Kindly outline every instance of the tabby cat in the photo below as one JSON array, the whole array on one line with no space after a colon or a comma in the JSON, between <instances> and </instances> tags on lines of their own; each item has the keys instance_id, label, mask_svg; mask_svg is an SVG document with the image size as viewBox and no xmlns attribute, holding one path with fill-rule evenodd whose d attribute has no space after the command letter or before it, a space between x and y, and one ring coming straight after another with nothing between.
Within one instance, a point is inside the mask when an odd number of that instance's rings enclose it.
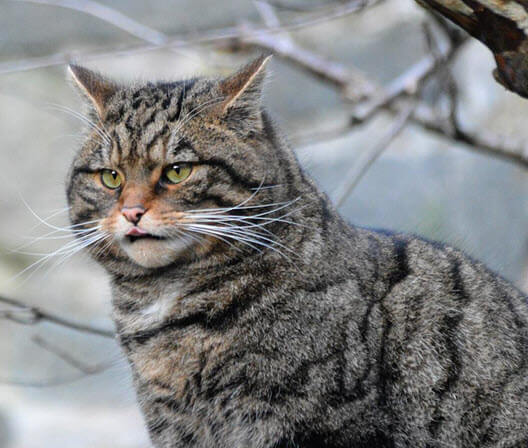
<instances>
[{"instance_id":1,"label":"tabby cat","mask_svg":"<svg viewBox=\"0 0 528 448\"><path fill-rule=\"evenodd\" d=\"M72 76L92 107L90 129L71 168L67 189L72 223L93 257L107 269L112 284L113 314L120 343L130 363L138 398L152 442L157 447L273 448L402 447L528 447L528 310L525 296L500 277L456 249L411 236L350 227L303 171L260 104L267 57L261 57L227 78L143 83L123 85L79 66L70 66Z\"/></svg>"}]
</instances>

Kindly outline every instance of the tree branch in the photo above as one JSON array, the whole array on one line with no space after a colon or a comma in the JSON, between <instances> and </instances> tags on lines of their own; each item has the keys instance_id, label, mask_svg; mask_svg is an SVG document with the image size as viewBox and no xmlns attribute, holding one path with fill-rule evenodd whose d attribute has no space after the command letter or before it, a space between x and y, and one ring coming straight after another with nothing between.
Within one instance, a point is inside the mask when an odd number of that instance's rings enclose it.
<instances>
[{"instance_id":1,"label":"tree branch","mask_svg":"<svg viewBox=\"0 0 528 448\"><path fill-rule=\"evenodd\" d=\"M56 356L70 366L79 371L79 374L40 380L31 380L8 378L0 378L0 383L9 386L42 388L59 386L71 383L92 375L99 374L112 367L113 363L112 361L98 363L95 365L89 365L79 360L63 349L47 341L41 337L34 335L31 340L38 346Z\"/></svg>"},{"instance_id":2,"label":"tree branch","mask_svg":"<svg viewBox=\"0 0 528 448\"><path fill-rule=\"evenodd\" d=\"M104 362L94 365L90 365L83 362L76 358L70 353L63 349L51 343L40 336L34 335L31 339L33 343L54 355L72 367L78 370L85 375L91 375L101 373L112 366L112 362Z\"/></svg>"},{"instance_id":3,"label":"tree branch","mask_svg":"<svg viewBox=\"0 0 528 448\"><path fill-rule=\"evenodd\" d=\"M523 97L528 98L528 29L526 25L528 18L528 13L525 0L466 0L462 1L442 0L417 0L419 4L433 10L452 21L488 47L494 55L497 66L494 72L495 79L505 87Z\"/></svg>"},{"instance_id":4,"label":"tree branch","mask_svg":"<svg viewBox=\"0 0 528 448\"><path fill-rule=\"evenodd\" d=\"M341 91L345 99L353 101L358 101L372 95L375 90L373 84L359 71L324 57L314 52L305 49L296 44L288 34L261 34L257 33L245 38L233 40L231 44L234 49L248 44L270 52L287 61L293 63L296 67L329 84ZM271 5L264 1L255 1L257 8L266 25L271 28L280 26L280 22Z\"/></svg>"},{"instance_id":5,"label":"tree branch","mask_svg":"<svg viewBox=\"0 0 528 448\"><path fill-rule=\"evenodd\" d=\"M58 7L78 11L90 15L106 22L146 42L157 45L162 45L168 43L169 37L161 32L138 22L115 9L92 0L16 0L21 3L31 3Z\"/></svg>"},{"instance_id":6,"label":"tree branch","mask_svg":"<svg viewBox=\"0 0 528 448\"><path fill-rule=\"evenodd\" d=\"M336 207L341 207L356 186L379 156L388 148L393 141L401 132L404 129L412 115L415 105L409 105L401 111L390 128L382 137L378 143L366 152L365 156L354 164L346 176L346 180L342 186L336 200Z\"/></svg>"},{"instance_id":7,"label":"tree branch","mask_svg":"<svg viewBox=\"0 0 528 448\"><path fill-rule=\"evenodd\" d=\"M456 127L443 125L441 121L431 113L425 113L423 111L416 111L412 118L412 121L423 128L441 137L457 142L462 143L470 150L479 153L483 153L496 158L515 163L523 167L528 169L528 142L495 134L482 129L477 132L462 129L458 123Z\"/></svg>"},{"instance_id":8,"label":"tree branch","mask_svg":"<svg viewBox=\"0 0 528 448\"><path fill-rule=\"evenodd\" d=\"M4 74L52 66L67 64L74 58L85 61L117 56L134 54L161 49L185 48L193 45L218 44L234 39L247 39L253 36L275 34L287 31L291 31L313 26L326 22L338 19L357 12L377 3L383 0L351 0L322 14L313 14L308 18L293 20L284 25L273 27L257 27L239 26L199 31L173 36L169 36L163 44L152 44L131 46L117 51L110 51L104 50L99 52L85 53L58 53L42 57L30 58L0 63L0 74Z\"/></svg>"},{"instance_id":9,"label":"tree branch","mask_svg":"<svg viewBox=\"0 0 528 448\"><path fill-rule=\"evenodd\" d=\"M59 316L33 306L28 305L20 301L6 297L0 296L0 302L16 308L12 310L4 310L0 311L0 318L8 319L14 322L25 325L35 325L43 321L45 321L77 331L110 338L114 338L114 334L112 331L98 328L90 325L79 323Z\"/></svg>"},{"instance_id":10,"label":"tree branch","mask_svg":"<svg viewBox=\"0 0 528 448\"><path fill-rule=\"evenodd\" d=\"M404 95L413 93L428 80L438 75L439 71L446 71L451 63L467 40L458 33L444 29L452 43L448 50L439 46L436 52L436 57L432 54L427 55L390 83L385 90L373 85L372 89L377 89L380 94L356 106L349 123L331 130L313 132L298 136L294 141L301 145L317 141L332 139L345 135L353 130L357 125L365 122L382 110L392 113L399 113L400 109L395 103L398 99ZM417 108L410 118L411 122L436 135L455 142L464 144L469 150L517 164L528 169L528 142L499 135L483 130L476 132L463 129L456 117L456 92L452 90L449 94L451 101L451 109L447 124L433 112L430 108L422 107Z\"/></svg>"},{"instance_id":11,"label":"tree branch","mask_svg":"<svg viewBox=\"0 0 528 448\"><path fill-rule=\"evenodd\" d=\"M439 47L437 54L430 54L425 56L396 78L378 95L363 105L359 105L352 117L353 122L357 123L361 123L369 119L381 109L388 109L394 101L403 95L408 94L413 94L429 79L437 74L438 70L451 63L462 47L466 43L466 38L456 44L448 46Z\"/></svg>"}]
</instances>

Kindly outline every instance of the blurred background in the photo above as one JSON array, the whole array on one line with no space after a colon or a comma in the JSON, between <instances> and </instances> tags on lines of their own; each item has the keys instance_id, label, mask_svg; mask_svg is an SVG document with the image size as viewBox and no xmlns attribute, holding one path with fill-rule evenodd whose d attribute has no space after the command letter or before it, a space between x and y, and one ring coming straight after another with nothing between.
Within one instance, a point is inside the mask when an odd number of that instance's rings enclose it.
<instances>
[{"instance_id":1,"label":"blurred background","mask_svg":"<svg viewBox=\"0 0 528 448\"><path fill-rule=\"evenodd\" d=\"M52 232L38 217L53 226L67 226L64 180L82 135L83 123L74 114L82 110L81 100L66 80L66 63L72 60L122 79L179 79L197 75L228 74L261 52L274 53L265 103L304 165L352 224L410 232L450 243L481 260L522 289L528 292L528 154L523 143L528 139L528 102L504 90L490 75L495 63L487 49L424 11L411 0L314 1L308 0L255 1L171 0L144 2L133 0L54 0L14 1L0 0L0 273L0 448L91 447L133 448L150 446L134 397L129 370L111 334L109 285L102 270L81 253L68 254L69 239L31 239ZM55 316L90 327L84 331L53 321Z\"/></svg>"}]
</instances>

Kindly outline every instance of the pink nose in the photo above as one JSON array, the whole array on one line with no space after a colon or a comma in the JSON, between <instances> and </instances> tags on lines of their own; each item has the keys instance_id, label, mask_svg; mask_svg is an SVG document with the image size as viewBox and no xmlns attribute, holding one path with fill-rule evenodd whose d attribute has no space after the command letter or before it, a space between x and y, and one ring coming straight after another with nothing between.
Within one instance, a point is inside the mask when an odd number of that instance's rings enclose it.
<instances>
[{"instance_id":1,"label":"pink nose","mask_svg":"<svg viewBox=\"0 0 528 448\"><path fill-rule=\"evenodd\" d=\"M145 212L146 211L144 207L140 206L136 206L132 207L123 207L121 211L124 217L130 222L134 224L134 225L138 223Z\"/></svg>"}]
</instances>

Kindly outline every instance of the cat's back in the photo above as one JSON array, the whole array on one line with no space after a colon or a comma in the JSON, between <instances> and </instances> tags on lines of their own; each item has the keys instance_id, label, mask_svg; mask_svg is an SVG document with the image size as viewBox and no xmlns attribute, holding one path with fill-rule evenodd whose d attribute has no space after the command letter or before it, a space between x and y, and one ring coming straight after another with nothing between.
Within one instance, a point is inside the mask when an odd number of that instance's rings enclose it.
<instances>
[{"instance_id":1,"label":"cat's back","mask_svg":"<svg viewBox=\"0 0 528 448\"><path fill-rule=\"evenodd\" d=\"M505 433L512 442L523 443L528 437L528 377L526 372L528 357L528 308L523 294L483 265L453 248L414 237L357 229L359 239L378 241L378 249L371 248L364 256L370 257L389 270L385 294L369 299L365 330L379 334L380 351L377 359L378 373L376 380L379 404L390 410L397 434L396 439L404 443L412 441L442 442L455 447L462 440L482 446L495 440L504 441Z\"/></svg>"}]
</instances>

